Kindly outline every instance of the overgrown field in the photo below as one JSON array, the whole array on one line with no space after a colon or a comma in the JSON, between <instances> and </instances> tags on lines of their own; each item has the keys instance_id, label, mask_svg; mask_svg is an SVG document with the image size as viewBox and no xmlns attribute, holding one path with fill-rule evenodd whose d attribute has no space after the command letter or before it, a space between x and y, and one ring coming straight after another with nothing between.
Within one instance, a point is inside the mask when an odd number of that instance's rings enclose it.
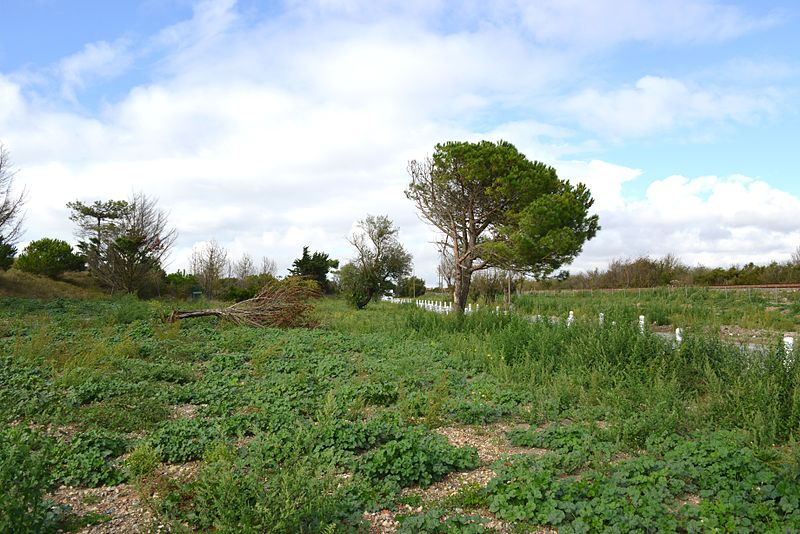
<instances>
[{"instance_id":1,"label":"overgrown field","mask_svg":"<svg viewBox=\"0 0 800 534\"><path fill-rule=\"evenodd\" d=\"M55 504L84 487L115 486L136 495L150 519L138 525L143 531L163 525L173 531L264 532L435 532L530 531L549 526L561 532L628 531L797 531L800 527L800 447L794 442L800 425L800 365L787 358L778 342L754 352L697 332L678 347L658 335L637 331L634 309L607 310L606 326L599 328L593 314L570 327L503 315L440 316L408 306L378 304L356 313L337 300L322 300L316 312L319 328L284 330L229 326L205 319L165 325L166 304L129 299L85 301L1 299L0 308L0 528L2 532L77 530L88 524L120 526L114 513L80 511ZM797 311L789 307L788 320L797 323Z\"/></svg>"}]
</instances>

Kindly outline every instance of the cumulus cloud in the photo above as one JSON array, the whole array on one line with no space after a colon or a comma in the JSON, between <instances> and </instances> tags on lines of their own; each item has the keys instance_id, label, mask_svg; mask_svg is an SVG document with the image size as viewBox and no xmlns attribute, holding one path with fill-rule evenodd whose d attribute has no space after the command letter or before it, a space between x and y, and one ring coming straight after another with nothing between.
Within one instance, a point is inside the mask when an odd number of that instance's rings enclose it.
<instances>
[{"instance_id":1,"label":"cumulus cloud","mask_svg":"<svg viewBox=\"0 0 800 534\"><path fill-rule=\"evenodd\" d=\"M662 256L671 252L689 264L726 265L787 260L800 242L800 198L771 186L764 181L739 175L725 177L705 176L691 179L675 175L653 182L648 186L644 200L621 201L619 207L610 210L600 209L602 229L597 238L589 243L575 269L588 269L605 266L612 257Z\"/></svg>"},{"instance_id":2,"label":"cumulus cloud","mask_svg":"<svg viewBox=\"0 0 800 534\"><path fill-rule=\"evenodd\" d=\"M435 232L420 220L404 194L407 160L428 155L436 142L458 139L507 139L529 156L555 166L562 177L589 185L604 228L575 267L582 268L617 256L659 252L646 237L653 227L665 237L662 244L673 252L724 259L738 238L760 258L767 236L779 236L782 243L795 237L784 218L762 214L775 209L786 217L798 200L757 180L727 178L687 179L674 176L654 183L639 203L626 196L626 187L641 180L644 171L601 159L576 159L575 154L600 151L601 143L579 129L636 136L703 121L747 121L773 112L767 102L736 92L697 87L673 78L645 77L633 87L610 92L578 91L565 100L552 97L573 78L583 60L579 54L543 44L557 41L564 36L517 30L525 5L507 1L485 18L486 6L470 3L463 12L479 14L480 20L443 30L432 21L455 7L443 2L291 1L286 11L269 18L248 20L232 0L198 2L191 19L163 30L145 42L93 43L58 63L61 83L80 102L82 89L144 58L157 69L92 115L72 112L18 79L0 74L0 130L30 195L27 238L52 237L72 239L65 202L126 197L138 190L158 198L180 235L169 269L185 268L193 245L214 238L236 255L271 256L286 270L305 244L344 260L353 254L345 239L356 221L370 214L388 214L401 229L400 236L414 255L417 273L435 282ZM752 29L736 9L704 39L727 38ZM567 110L580 119L573 125L551 125L540 118ZM629 21L620 29L623 39L650 39ZM631 9L645 18L659 12L638 1ZM526 13L526 17L560 17L563 9L552 3L547 14ZM691 16L700 21L717 11L701 2L704 9ZM738 211L723 217L721 206L736 204Z\"/></svg>"}]
</instances>

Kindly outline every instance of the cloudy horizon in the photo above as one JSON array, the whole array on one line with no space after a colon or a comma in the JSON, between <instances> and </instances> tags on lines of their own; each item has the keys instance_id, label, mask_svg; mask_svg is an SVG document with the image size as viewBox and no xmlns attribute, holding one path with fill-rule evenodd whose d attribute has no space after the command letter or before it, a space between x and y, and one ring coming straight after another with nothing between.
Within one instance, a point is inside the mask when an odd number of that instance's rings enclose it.
<instances>
[{"instance_id":1,"label":"cloudy horizon","mask_svg":"<svg viewBox=\"0 0 800 534\"><path fill-rule=\"evenodd\" d=\"M17 171L15 185L28 191L25 228L19 248L44 236L76 242L66 202L123 199L138 191L158 199L179 235L167 272L187 267L192 248L214 239L235 259L243 253L274 258L282 275L305 246L346 262L354 254L346 238L367 214L387 214L400 229L400 239L414 256L415 272L432 285L436 280L436 233L421 220L403 192L408 183L407 162L431 154L436 143L452 140L508 140L529 157L557 168L560 177L589 185L602 228L568 270L575 272L606 266L612 259L673 254L690 265L724 266L787 260L800 245L800 182L790 157L800 136L797 87L800 75L797 13L790 3L619 0L526 2L311 0L272 2L221 0L152 0L97 6L87 1L11 0L5 19L11 23L0 39L0 137Z\"/></svg>"}]
</instances>

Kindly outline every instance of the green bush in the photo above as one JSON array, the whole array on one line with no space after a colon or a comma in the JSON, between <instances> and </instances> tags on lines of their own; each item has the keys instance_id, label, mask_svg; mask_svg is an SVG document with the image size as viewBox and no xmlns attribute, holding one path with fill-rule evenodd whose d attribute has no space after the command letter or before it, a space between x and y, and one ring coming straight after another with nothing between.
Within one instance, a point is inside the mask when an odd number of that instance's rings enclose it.
<instances>
[{"instance_id":1,"label":"green bush","mask_svg":"<svg viewBox=\"0 0 800 534\"><path fill-rule=\"evenodd\" d=\"M66 271L82 271L85 267L85 262L83 257L74 253L72 247L66 242L58 239L45 238L30 242L17 259L17 267L22 271L45 276L55 279L59 277Z\"/></svg>"},{"instance_id":2,"label":"green bush","mask_svg":"<svg viewBox=\"0 0 800 534\"><path fill-rule=\"evenodd\" d=\"M54 518L50 503L45 500L45 496L52 486L53 478L51 473L53 462L52 442L28 428L11 427L0 430L0 532L15 533L47 531L51 529Z\"/></svg>"},{"instance_id":3,"label":"green bush","mask_svg":"<svg viewBox=\"0 0 800 534\"><path fill-rule=\"evenodd\" d=\"M128 473L132 479L136 479L151 474L159 464L159 457L157 452L148 444L144 444L136 447L130 454L125 462Z\"/></svg>"},{"instance_id":4,"label":"green bush","mask_svg":"<svg viewBox=\"0 0 800 534\"><path fill-rule=\"evenodd\" d=\"M5 271L9 269L14 263L14 258L17 252L17 250L15 246L9 243L4 242L3 238L4 237L0 236L0 271Z\"/></svg>"}]
</instances>

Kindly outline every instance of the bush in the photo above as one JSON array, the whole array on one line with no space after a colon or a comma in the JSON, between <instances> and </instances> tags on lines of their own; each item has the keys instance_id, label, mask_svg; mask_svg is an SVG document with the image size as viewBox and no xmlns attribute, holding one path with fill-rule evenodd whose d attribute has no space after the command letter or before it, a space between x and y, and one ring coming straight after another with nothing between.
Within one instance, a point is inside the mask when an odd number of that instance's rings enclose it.
<instances>
[{"instance_id":1,"label":"bush","mask_svg":"<svg viewBox=\"0 0 800 534\"><path fill-rule=\"evenodd\" d=\"M34 274L43 275L54 279L60 277L65 271L82 271L85 267L84 258L74 253L71 246L63 240L44 238L31 242L17 259L17 266L20 270Z\"/></svg>"},{"instance_id":2,"label":"bush","mask_svg":"<svg viewBox=\"0 0 800 534\"><path fill-rule=\"evenodd\" d=\"M26 428L12 427L0 430L0 532L38 532L46 530L53 518L50 505L44 498L52 483L51 469L52 463L52 444L40 435Z\"/></svg>"},{"instance_id":3,"label":"bush","mask_svg":"<svg viewBox=\"0 0 800 534\"><path fill-rule=\"evenodd\" d=\"M12 265L17 251L16 247L9 243L6 243L0 235L0 271L5 271L9 269Z\"/></svg>"}]
</instances>

